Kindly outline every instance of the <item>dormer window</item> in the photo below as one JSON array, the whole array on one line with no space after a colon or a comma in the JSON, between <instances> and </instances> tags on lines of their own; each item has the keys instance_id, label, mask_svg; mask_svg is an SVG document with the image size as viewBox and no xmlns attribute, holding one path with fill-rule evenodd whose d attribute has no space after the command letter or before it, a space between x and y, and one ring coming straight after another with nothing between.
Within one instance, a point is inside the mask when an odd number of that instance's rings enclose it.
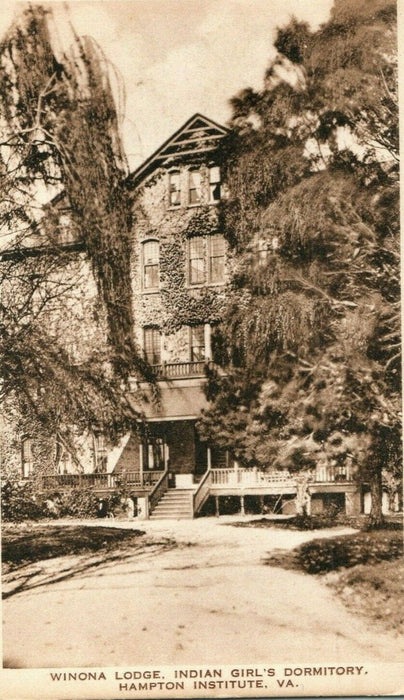
<instances>
[{"instance_id":1,"label":"dormer window","mask_svg":"<svg viewBox=\"0 0 404 700\"><path fill-rule=\"evenodd\" d=\"M169 205L173 207L180 206L181 202L180 176L180 171L171 171L169 174Z\"/></svg>"},{"instance_id":2,"label":"dormer window","mask_svg":"<svg viewBox=\"0 0 404 700\"><path fill-rule=\"evenodd\" d=\"M190 205L195 204L199 204L202 200L202 183L201 172L198 170L190 170L189 173L189 181L188 202Z\"/></svg>"},{"instance_id":3,"label":"dormer window","mask_svg":"<svg viewBox=\"0 0 404 700\"><path fill-rule=\"evenodd\" d=\"M142 245L143 287L146 290L158 289L159 283L159 242L155 240L151 240L143 243Z\"/></svg>"},{"instance_id":4,"label":"dormer window","mask_svg":"<svg viewBox=\"0 0 404 700\"><path fill-rule=\"evenodd\" d=\"M209 168L209 196L210 202L218 202L221 198L221 181L220 168L217 166L213 166Z\"/></svg>"}]
</instances>

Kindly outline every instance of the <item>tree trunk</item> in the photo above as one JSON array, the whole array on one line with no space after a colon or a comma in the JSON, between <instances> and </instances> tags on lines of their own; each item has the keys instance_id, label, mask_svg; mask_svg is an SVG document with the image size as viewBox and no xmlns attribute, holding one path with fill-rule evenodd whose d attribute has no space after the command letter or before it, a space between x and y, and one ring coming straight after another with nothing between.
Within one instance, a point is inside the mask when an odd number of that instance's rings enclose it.
<instances>
[{"instance_id":1,"label":"tree trunk","mask_svg":"<svg viewBox=\"0 0 404 700\"><path fill-rule=\"evenodd\" d=\"M310 474L304 473L296 476L296 496L295 501L296 511L298 515L302 515L304 516L308 514L308 505L309 501L308 486L310 479Z\"/></svg>"},{"instance_id":2,"label":"tree trunk","mask_svg":"<svg viewBox=\"0 0 404 700\"><path fill-rule=\"evenodd\" d=\"M371 527L379 527L384 521L382 509L382 473L381 469L375 469L371 475L370 482L371 504L371 509L369 519Z\"/></svg>"}]
</instances>

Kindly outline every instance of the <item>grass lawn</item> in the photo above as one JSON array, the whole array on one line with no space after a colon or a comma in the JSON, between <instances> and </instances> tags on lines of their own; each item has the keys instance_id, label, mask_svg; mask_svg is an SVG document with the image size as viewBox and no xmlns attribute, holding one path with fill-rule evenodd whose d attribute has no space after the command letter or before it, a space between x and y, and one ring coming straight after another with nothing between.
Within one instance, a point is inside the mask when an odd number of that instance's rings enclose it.
<instances>
[{"instance_id":1,"label":"grass lawn","mask_svg":"<svg viewBox=\"0 0 404 700\"><path fill-rule=\"evenodd\" d=\"M2 531L2 558L3 568L7 571L31 563L65 555L91 553L102 551L108 551L114 548L139 544L139 539L144 533L140 530L127 530L109 527L73 525L61 526L51 523L45 525L30 523L16 524L3 524Z\"/></svg>"},{"instance_id":2,"label":"grass lawn","mask_svg":"<svg viewBox=\"0 0 404 700\"><path fill-rule=\"evenodd\" d=\"M290 551L281 551L272 553L265 563L271 566L279 566L283 568L299 570L307 574L321 577L324 582L333 588L346 606L353 612L364 616L376 626L379 622L384 629L388 628L401 635L404 631L404 567L402 533L393 528L371 532L362 531L349 535L313 540Z\"/></svg>"},{"instance_id":3,"label":"grass lawn","mask_svg":"<svg viewBox=\"0 0 404 700\"><path fill-rule=\"evenodd\" d=\"M363 564L326 575L325 579L328 585L332 586L346 605L351 611L365 616L376 623L381 623L384 629L393 630L399 634L404 634L404 562L402 558L389 561Z\"/></svg>"}]
</instances>

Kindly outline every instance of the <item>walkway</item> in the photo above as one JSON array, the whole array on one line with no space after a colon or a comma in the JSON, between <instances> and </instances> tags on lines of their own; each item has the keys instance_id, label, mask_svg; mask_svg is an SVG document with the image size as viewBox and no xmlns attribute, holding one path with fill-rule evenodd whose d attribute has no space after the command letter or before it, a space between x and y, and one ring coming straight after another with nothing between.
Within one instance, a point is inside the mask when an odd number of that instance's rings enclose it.
<instances>
[{"instance_id":1,"label":"walkway","mask_svg":"<svg viewBox=\"0 0 404 700\"><path fill-rule=\"evenodd\" d=\"M153 538L174 538L180 546L168 548L160 544L116 558L110 555L99 557L66 557L41 563L42 586L12 596L3 602L4 629L3 634L4 655L8 665L28 667L65 666L127 666L173 664L280 663L402 661L403 649L397 638L371 629L365 621L350 614L319 579L303 574L263 565L262 561L270 550L292 547L315 536L331 534L324 531L316 533L230 527L227 523L238 518L210 518L188 521L160 521L141 523L141 527ZM119 527L139 527L139 522L114 524ZM64 572L63 580L54 581Z\"/></svg>"}]
</instances>

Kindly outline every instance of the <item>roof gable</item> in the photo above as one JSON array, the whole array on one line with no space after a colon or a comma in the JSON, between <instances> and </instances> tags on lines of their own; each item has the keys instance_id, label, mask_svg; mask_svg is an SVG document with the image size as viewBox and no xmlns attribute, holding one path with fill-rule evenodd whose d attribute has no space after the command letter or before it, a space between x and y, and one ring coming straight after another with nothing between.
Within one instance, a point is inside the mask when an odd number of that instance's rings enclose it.
<instances>
[{"instance_id":1,"label":"roof gable","mask_svg":"<svg viewBox=\"0 0 404 700\"><path fill-rule=\"evenodd\" d=\"M156 168L169 164L171 160L195 154L204 153L210 151L215 150L221 139L228 133L228 129L207 118L200 114L195 114L154 152L139 168L132 173L129 179L132 183L137 183Z\"/></svg>"}]
</instances>

